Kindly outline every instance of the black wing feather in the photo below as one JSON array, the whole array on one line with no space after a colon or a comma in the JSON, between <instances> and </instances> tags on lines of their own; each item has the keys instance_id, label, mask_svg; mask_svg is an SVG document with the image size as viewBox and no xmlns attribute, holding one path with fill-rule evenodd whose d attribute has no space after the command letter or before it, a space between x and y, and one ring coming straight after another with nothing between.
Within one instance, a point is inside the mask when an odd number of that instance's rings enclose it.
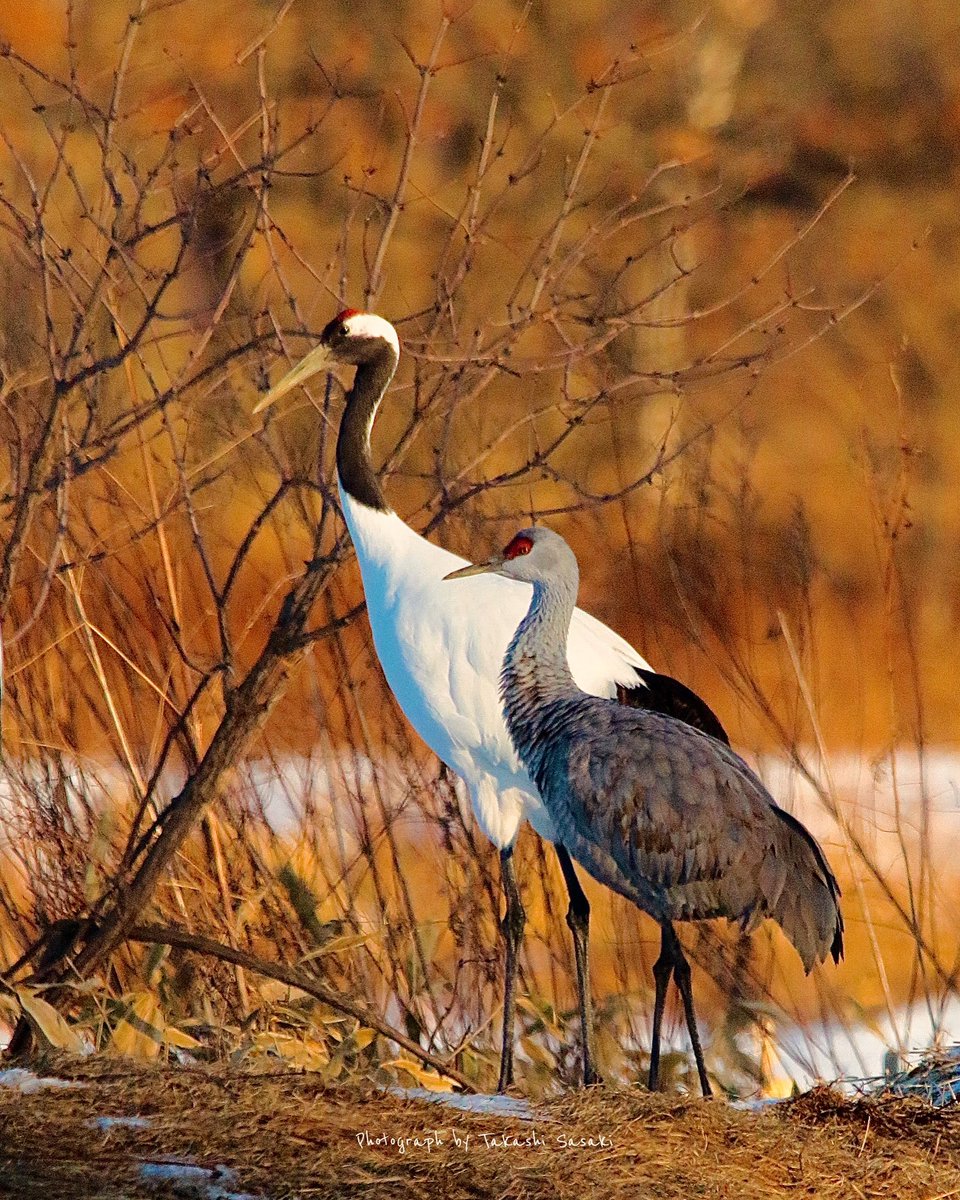
<instances>
[{"instance_id":1,"label":"black wing feather","mask_svg":"<svg viewBox=\"0 0 960 1200\"><path fill-rule=\"evenodd\" d=\"M730 746L730 740L721 722L706 702L691 689L671 676L637 668L637 674L644 682L635 688L617 685L617 698L620 703L630 707L645 709L674 718Z\"/></svg>"}]
</instances>

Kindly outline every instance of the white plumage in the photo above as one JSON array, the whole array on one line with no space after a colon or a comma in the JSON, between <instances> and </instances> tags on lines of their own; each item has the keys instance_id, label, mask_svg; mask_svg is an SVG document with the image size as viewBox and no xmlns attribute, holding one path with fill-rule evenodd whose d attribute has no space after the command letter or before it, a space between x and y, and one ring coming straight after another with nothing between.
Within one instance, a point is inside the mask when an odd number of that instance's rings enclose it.
<instances>
[{"instance_id":1,"label":"white plumage","mask_svg":"<svg viewBox=\"0 0 960 1200\"><path fill-rule=\"evenodd\" d=\"M461 590L440 585L445 575L467 564L467 560L425 540L393 513L377 512L357 502L341 487L343 511L360 563L374 643L384 674L407 719L435 754L466 781L477 820L488 837L500 851L514 844L521 819L528 819L540 836L556 842L555 831L538 793L516 754L504 721L499 693L499 676L507 646L530 605L531 587L492 575L464 581ZM567 656L577 685L593 695L614 698L617 685L637 687L636 668L650 668L625 640L578 608L570 633Z\"/></svg>"}]
</instances>

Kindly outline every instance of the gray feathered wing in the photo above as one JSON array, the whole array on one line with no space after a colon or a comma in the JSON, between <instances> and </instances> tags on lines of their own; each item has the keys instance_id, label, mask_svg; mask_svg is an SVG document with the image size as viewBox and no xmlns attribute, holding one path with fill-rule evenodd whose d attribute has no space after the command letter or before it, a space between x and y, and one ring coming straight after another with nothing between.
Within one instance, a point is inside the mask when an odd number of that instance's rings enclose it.
<instances>
[{"instance_id":1,"label":"gray feathered wing","mask_svg":"<svg viewBox=\"0 0 960 1200\"><path fill-rule=\"evenodd\" d=\"M560 834L571 853L596 878L635 901L659 921L727 917L750 931L766 916L774 917L796 948L807 971L830 953L836 962L842 953L842 918L838 906L840 890L819 845L800 822L779 808L748 766L728 747L680 722L658 714L620 708L601 701L579 712L573 729L557 714L562 732L538 774L563 811Z\"/></svg>"}]
</instances>

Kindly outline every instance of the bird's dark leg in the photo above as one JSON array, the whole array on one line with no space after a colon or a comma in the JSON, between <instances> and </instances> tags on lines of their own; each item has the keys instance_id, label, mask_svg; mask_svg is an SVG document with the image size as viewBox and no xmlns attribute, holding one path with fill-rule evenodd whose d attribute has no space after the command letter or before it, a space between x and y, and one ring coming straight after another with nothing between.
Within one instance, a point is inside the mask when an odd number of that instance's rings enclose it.
<instances>
[{"instance_id":1,"label":"bird's dark leg","mask_svg":"<svg viewBox=\"0 0 960 1200\"><path fill-rule=\"evenodd\" d=\"M501 1066L497 1091L503 1092L513 1083L514 1022L519 949L524 931L526 916L522 903L513 865L513 846L500 852L502 882L506 899L506 909L502 925L506 945Z\"/></svg>"},{"instance_id":2,"label":"bird's dark leg","mask_svg":"<svg viewBox=\"0 0 960 1200\"><path fill-rule=\"evenodd\" d=\"M569 854L563 846L557 844L555 848L568 891L569 903L566 919L573 940L577 977L578 1001L581 1024L583 1071L583 1086L589 1086L601 1081L594 1065L592 1048L593 1026L592 999L590 985L588 952L590 905L579 881Z\"/></svg>"},{"instance_id":3,"label":"bird's dark leg","mask_svg":"<svg viewBox=\"0 0 960 1200\"><path fill-rule=\"evenodd\" d=\"M686 1022L695 1058L703 1096L710 1097L712 1093L705 1066L696 1020L693 1002L690 967L676 933L670 928L673 941L674 976L683 1004Z\"/></svg>"},{"instance_id":4,"label":"bird's dark leg","mask_svg":"<svg viewBox=\"0 0 960 1200\"><path fill-rule=\"evenodd\" d=\"M667 991L674 968L674 946L677 940L670 922L664 922L661 927L661 949L660 954L653 967L653 973L655 984L655 1001L653 1017L648 1085L649 1091L657 1091L659 1082L659 1072L661 1028Z\"/></svg>"}]
</instances>

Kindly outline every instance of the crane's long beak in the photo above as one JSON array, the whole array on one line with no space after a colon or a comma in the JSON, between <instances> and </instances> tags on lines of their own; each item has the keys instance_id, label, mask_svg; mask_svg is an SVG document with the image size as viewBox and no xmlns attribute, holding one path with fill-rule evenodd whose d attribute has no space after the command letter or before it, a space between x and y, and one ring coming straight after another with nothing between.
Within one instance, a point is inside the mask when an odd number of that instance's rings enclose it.
<instances>
[{"instance_id":1,"label":"crane's long beak","mask_svg":"<svg viewBox=\"0 0 960 1200\"><path fill-rule=\"evenodd\" d=\"M476 564L471 564L456 570L444 576L444 581L460 579L487 573L492 573L498 571L505 561L504 556L499 554L484 562Z\"/></svg>"},{"instance_id":2,"label":"crane's long beak","mask_svg":"<svg viewBox=\"0 0 960 1200\"><path fill-rule=\"evenodd\" d=\"M253 409L254 414L262 411L289 392L298 385L324 369L330 360L330 348L323 344L319 344L305 356L303 360L289 371L270 391L266 393Z\"/></svg>"}]
</instances>

